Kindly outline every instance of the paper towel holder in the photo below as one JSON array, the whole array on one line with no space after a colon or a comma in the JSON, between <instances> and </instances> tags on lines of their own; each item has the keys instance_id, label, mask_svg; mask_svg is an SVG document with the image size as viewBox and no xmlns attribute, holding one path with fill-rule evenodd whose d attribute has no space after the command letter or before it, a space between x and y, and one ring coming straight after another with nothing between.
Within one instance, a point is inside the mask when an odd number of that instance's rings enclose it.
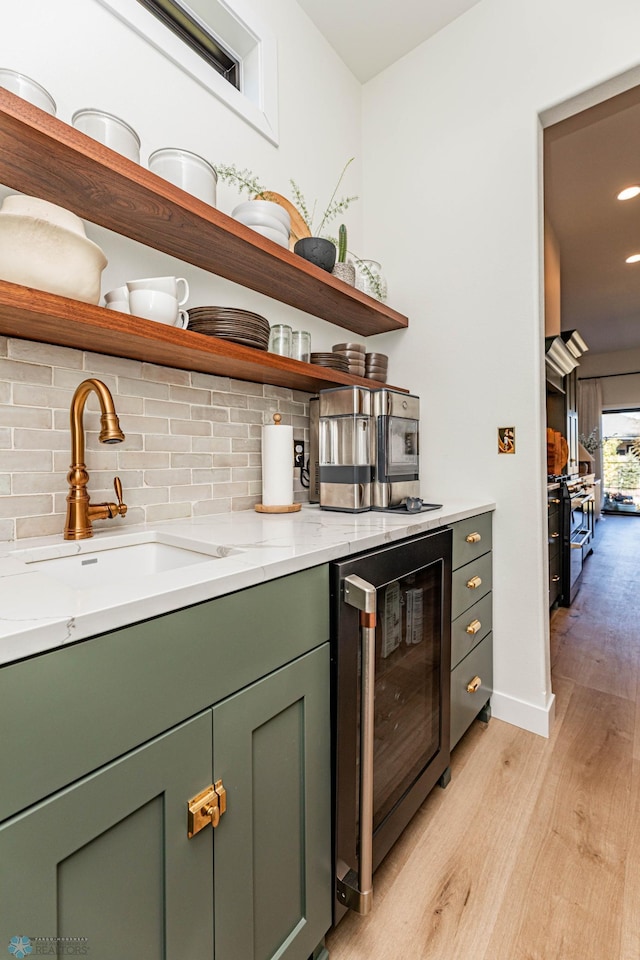
<instances>
[{"instance_id":1,"label":"paper towel holder","mask_svg":"<svg viewBox=\"0 0 640 960\"><path fill-rule=\"evenodd\" d=\"M273 505L267 506L259 503L254 505L254 510L259 513L282 514L297 512L301 510L301 503L296 503L281 505ZM273 416L275 426L279 426L282 418L279 413L275 413Z\"/></svg>"}]
</instances>

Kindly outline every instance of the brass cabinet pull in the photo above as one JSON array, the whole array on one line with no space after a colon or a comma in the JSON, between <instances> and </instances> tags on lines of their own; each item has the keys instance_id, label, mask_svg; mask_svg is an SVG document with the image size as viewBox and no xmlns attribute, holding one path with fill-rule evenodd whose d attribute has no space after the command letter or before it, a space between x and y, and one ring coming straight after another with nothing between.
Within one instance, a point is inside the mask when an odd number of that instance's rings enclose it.
<instances>
[{"instance_id":1,"label":"brass cabinet pull","mask_svg":"<svg viewBox=\"0 0 640 960\"><path fill-rule=\"evenodd\" d=\"M468 693L472 694L476 692L480 688L482 684L482 680L479 676L475 676L467 685L466 689Z\"/></svg>"},{"instance_id":2,"label":"brass cabinet pull","mask_svg":"<svg viewBox=\"0 0 640 960\"><path fill-rule=\"evenodd\" d=\"M559 498L553 498L548 501L551 504L558 504L561 502Z\"/></svg>"},{"instance_id":3,"label":"brass cabinet pull","mask_svg":"<svg viewBox=\"0 0 640 960\"><path fill-rule=\"evenodd\" d=\"M474 532L468 535L467 535L465 539L467 543L472 544L477 543L481 541L481 534L477 532Z\"/></svg>"},{"instance_id":4,"label":"brass cabinet pull","mask_svg":"<svg viewBox=\"0 0 640 960\"><path fill-rule=\"evenodd\" d=\"M551 538L557 538L560 536L559 532L554 532L551 534Z\"/></svg>"},{"instance_id":5,"label":"brass cabinet pull","mask_svg":"<svg viewBox=\"0 0 640 960\"><path fill-rule=\"evenodd\" d=\"M558 574L552 576L552 582L558 582L560 579L560 575Z\"/></svg>"},{"instance_id":6,"label":"brass cabinet pull","mask_svg":"<svg viewBox=\"0 0 640 960\"><path fill-rule=\"evenodd\" d=\"M475 619L469 623L466 628L466 632L471 635L474 635L481 630L481 620Z\"/></svg>"},{"instance_id":7,"label":"brass cabinet pull","mask_svg":"<svg viewBox=\"0 0 640 960\"><path fill-rule=\"evenodd\" d=\"M481 578L477 575L472 577L468 580L466 584L467 588L472 589L476 589L481 586L482 582Z\"/></svg>"},{"instance_id":8,"label":"brass cabinet pull","mask_svg":"<svg viewBox=\"0 0 640 960\"><path fill-rule=\"evenodd\" d=\"M226 792L221 779L206 788L188 802L188 838L190 839L202 829L209 824L215 829L218 825L221 817L227 809Z\"/></svg>"}]
</instances>

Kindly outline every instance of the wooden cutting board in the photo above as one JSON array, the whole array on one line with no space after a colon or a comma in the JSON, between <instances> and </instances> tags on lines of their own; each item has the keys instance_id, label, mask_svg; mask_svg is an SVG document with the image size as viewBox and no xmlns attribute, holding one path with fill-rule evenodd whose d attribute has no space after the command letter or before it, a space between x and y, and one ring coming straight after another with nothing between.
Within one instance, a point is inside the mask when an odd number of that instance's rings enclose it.
<instances>
[{"instance_id":1,"label":"wooden cutting board","mask_svg":"<svg viewBox=\"0 0 640 960\"><path fill-rule=\"evenodd\" d=\"M566 440L559 431L555 431L547 427L547 468L548 474L557 475L561 474L568 460L568 444Z\"/></svg>"}]
</instances>

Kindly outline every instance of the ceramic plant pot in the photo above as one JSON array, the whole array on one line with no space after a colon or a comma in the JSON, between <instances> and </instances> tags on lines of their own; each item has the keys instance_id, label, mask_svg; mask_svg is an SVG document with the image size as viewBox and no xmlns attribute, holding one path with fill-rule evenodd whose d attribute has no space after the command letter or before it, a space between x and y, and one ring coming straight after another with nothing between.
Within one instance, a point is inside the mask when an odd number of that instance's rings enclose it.
<instances>
[{"instance_id":1,"label":"ceramic plant pot","mask_svg":"<svg viewBox=\"0 0 640 960\"><path fill-rule=\"evenodd\" d=\"M356 275L355 266L351 263L341 262L337 262L332 271L332 275L340 279L349 285L355 286Z\"/></svg>"},{"instance_id":2,"label":"ceramic plant pot","mask_svg":"<svg viewBox=\"0 0 640 960\"><path fill-rule=\"evenodd\" d=\"M298 255L328 272L332 272L335 262L337 253L335 245L332 241L323 238L315 237L307 237L297 241L294 247L294 252Z\"/></svg>"}]
</instances>

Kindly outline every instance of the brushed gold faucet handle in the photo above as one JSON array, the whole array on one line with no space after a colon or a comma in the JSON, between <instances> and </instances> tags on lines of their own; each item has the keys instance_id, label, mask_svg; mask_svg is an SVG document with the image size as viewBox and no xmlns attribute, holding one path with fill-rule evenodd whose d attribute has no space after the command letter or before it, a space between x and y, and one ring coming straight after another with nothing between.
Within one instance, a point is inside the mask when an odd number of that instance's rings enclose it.
<instances>
[{"instance_id":1,"label":"brushed gold faucet handle","mask_svg":"<svg viewBox=\"0 0 640 960\"><path fill-rule=\"evenodd\" d=\"M116 476L114 479L114 489L118 501L117 512L120 516L124 516L127 512L127 505L123 501L123 490L120 478Z\"/></svg>"}]
</instances>

